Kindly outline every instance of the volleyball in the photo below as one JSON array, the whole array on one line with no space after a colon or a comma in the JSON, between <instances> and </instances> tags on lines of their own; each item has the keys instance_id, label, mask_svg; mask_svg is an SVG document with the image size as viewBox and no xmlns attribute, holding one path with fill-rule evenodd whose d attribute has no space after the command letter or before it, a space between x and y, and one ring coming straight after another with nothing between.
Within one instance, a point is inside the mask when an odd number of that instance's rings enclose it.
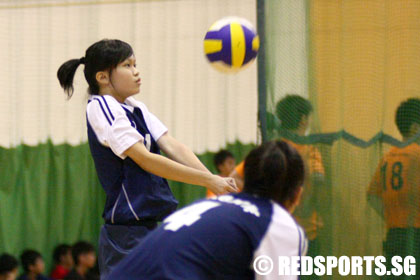
<instances>
[{"instance_id":1,"label":"volleyball","mask_svg":"<svg viewBox=\"0 0 420 280\"><path fill-rule=\"evenodd\" d=\"M210 64L216 69L225 73L235 73L252 64L257 55L259 48L259 38L253 25L245 19L237 17L227 17L217 21L210 27L205 36L204 41L204 51Z\"/></svg>"}]
</instances>

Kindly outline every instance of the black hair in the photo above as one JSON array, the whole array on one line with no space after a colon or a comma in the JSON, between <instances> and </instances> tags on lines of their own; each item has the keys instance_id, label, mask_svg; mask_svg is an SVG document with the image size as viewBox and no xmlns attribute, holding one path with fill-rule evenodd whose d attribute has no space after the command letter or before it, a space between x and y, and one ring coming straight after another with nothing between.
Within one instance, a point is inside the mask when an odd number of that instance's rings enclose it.
<instances>
[{"instance_id":1,"label":"black hair","mask_svg":"<svg viewBox=\"0 0 420 280\"><path fill-rule=\"evenodd\" d=\"M36 263L37 259L41 258L42 260L42 257L40 253L34 250L32 250L28 249L30 250L26 250L20 255L21 263L25 272L29 272L29 267L30 265L34 265Z\"/></svg>"},{"instance_id":2,"label":"black hair","mask_svg":"<svg viewBox=\"0 0 420 280\"><path fill-rule=\"evenodd\" d=\"M61 259L61 257L67 255L70 251L71 253L71 246L66 244L61 244L57 246L56 246L53 253L53 259L56 264L60 263Z\"/></svg>"},{"instance_id":3,"label":"black hair","mask_svg":"<svg viewBox=\"0 0 420 280\"><path fill-rule=\"evenodd\" d=\"M226 159L229 158L234 158L233 154L230 152L226 150L221 150L215 154L214 157L214 164L217 170L220 172L220 170L218 168L219 165L223 164Z\"/></svg>"},{"instance_id":4,"label":"black hair","mask_svg":"<svg viewBox=\"0 0 420 280\"><path fill-rule=\"evenodd\" d=\"M3 275L8 273L12 271L18 267L18 263L17 259L13 256L8 254L2 254L0 257L0 275Z\"/></svg>"},{"instance_id":5,"label":"black hair","mask_svg":"<svg viewBox=\"0 0 420 280\"><path fill-rule=\"evenodd\" d=\"M79 241L72 246L72 253L73 259L76 265L79 263L79 257L82 255L90 253L95 252L95 250L94 246L90 243L83 241Z\"/></svg>"},{"instance_id":6,"label":"black hair","mask_svg":"<svg viewBox=\"0 0 420 280\"><path fill-rule=\"evenodd\" d=\"M78 59L72 59L62 64L58 70L57 75L61 86L70 99L74 90L73 85L73 81L76 70L80 64L85 64L84 70L84 74L89 86L88 93L94 95L99 94L99 87L96 78L96 72L108 70L111 73L117 66L121 62L133 55L133 51L131 47L128 43L118 40L104 39L93 44L86 50L85 57Z\"/></svg>"},{"instance_id":7,"label":"black hair","mask_svg":"<svg viewBox=\"0 0 420 280\"><path fill-rule=\"evenodd\" d=\"M396 112L395 117L395 121L399 131L405 137L410 136L410 129L413 123L420 124L420 98L410 98L400 104Z\"/></svg>"},{"instance_id":8,"label":"black hair","mask_svg":"<svg viewBox=\"0 0 420 280\"><path fill-rule=\"evenodd\" d=\"M312 112L313 108L310 102L306 99L300 96L296 95L288 95L280 100L276 105L276 115L280 122L281 127L285 129L296 129L298 128L303 116L308 116Z\"/></svg>"},{"instance_id":9,"label":"black hair","mask_svg":"<svg viewBox=\"0 0 420 280\"><path fill-rule=\"evenodd\" d=\"M265 143L251 151L246 158L244 169L245 174L244 185L244 192L272 199L285 206L285 203L294 199L300 186L303 185L305 173L303 160L297 151L290 145L283 141L271 141Z\"/></svg>"}]
</instances>

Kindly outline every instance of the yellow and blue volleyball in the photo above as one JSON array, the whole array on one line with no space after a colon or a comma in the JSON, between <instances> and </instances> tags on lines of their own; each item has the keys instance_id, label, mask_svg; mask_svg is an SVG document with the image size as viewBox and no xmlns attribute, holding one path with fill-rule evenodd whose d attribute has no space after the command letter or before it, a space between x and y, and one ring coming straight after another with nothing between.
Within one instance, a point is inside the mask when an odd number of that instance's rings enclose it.
<instances>
[{"instance_id":1,"label":"yellow and blue volleyball","mask_svg":"<svg viewBox=\"0 0 420 280\"><path fill-rule=\"evenodd\" d=\"M257 55L260 43L259 38L253 25L248 21L242 18L234 17L228 17L219 20L212 25L206 34L204 41L204 52L213 67L222 72L233 73L237 72L246 66L250 65Z\"/></svg>"}]
</instances>

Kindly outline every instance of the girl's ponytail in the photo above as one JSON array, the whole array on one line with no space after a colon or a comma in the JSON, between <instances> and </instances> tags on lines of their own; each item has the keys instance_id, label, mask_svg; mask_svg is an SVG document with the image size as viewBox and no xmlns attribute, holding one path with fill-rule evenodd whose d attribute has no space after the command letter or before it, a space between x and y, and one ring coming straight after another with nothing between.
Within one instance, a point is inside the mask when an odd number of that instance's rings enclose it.
<instances>
[{"instance_id":1,"label":"girl's ponytail","mask_svg":"<svg viewBox=\"0 0 420 280\"><path fill-rule=\"evenodd\" d=\"M57 75L59 81L61 86L64 90L65 92L68 96L70 99L72 95L74 90L73 85L73 81L75 73L77 69L80 64L84 64L84 57L80 58L82 59L73 59L66 62L62 64L58 70Z\"/></svg>"}]
</instances>

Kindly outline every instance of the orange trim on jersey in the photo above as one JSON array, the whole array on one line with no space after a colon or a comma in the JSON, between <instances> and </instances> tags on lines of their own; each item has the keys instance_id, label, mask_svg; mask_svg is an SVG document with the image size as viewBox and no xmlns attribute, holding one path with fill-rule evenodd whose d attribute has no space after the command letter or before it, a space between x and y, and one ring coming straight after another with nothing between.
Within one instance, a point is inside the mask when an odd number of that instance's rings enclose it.
<instances>
[{"instance_id":1,"label":"orange trim on jersey","mask_svg":"<svg viewBox=\"0 0 420 280\"><path fill-rule=\"evenodd\" d=\"M383 158L380 162L377 168L368 190L368 195L373 195L379 197L382 201L384 208L384 216L387 228L400 228L415 227L420 228L420 174L419 170L420 164L420 146L415 143L403 148L393 147Z\"/></svg>"}]
</instances>

